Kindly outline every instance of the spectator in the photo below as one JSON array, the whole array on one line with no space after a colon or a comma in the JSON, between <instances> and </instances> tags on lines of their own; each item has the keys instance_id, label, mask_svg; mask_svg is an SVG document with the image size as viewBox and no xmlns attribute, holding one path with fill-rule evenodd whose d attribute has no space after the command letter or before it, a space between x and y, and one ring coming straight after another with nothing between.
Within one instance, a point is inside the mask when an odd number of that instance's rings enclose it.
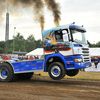
<instances>
[{"instance_id":1,"label":"spectator","mask_svg":"<svg viewBox=\"0 0 100 100\"><path fill-rule=\"evenodd\" d=\"M100 64L100 56L98 56L99 62Z\"/></svg>"},{"instance_id":2,"label":"spectator","mask_svg":"<svg viewBox=\"0 0 100 100\"><path fill-rule=\"evenodd\" d=\"M39 59L39 56L37 54L36 59Z\"/></svg>"},{"instance_id":3,"label":"spectator","mask_svg":"<svg viewBox=\"0 0 100 100\"><path fill-rule=\"evenodd\" d=\"M9 60L9 58L7 54L6 56L6 60Z\"/></svg>"},{"instance_id":4,"label":"spectator","mask_svg":"<svg viewBox=\"0 0 100 100\"><path fill-rule=\"evenodd\" d=\"M9 59L10 61L12 57L9 55Z\"/></svg>"},{"instance_id":5,"label":"spectator","mask_svg":"<svg viewBox=\"0 0 100 100\"><path fill-rule=\"evenodd\" d=\"M94 58L95 57L91 56L91 62L94 63Z\"/></svg>"},{"instance_id":6,"label":"spectator","mask_svg":"<svg viewBox=\"0 0 100 100\"><path fill-rule=\"evenodd\" d=\"M23 60L24 58L23 54L21 59Z\"/></svg>"},{"instance_id":7,"label":"spectator","mask_svg":"<svg viewBox=\"0 0 100 100\"><path fill-rule=\"evenodd\" d=\"M36 58L36 56L34 56L34 61Z\"/></svg>"},{"instance_id":8,"label":"spectator","mask_svg":"<svg viewBox=\"0 0 100 100\"><path fill-rule=\"evenodd\" d=\"M29 57L29 60L33 60L34 59L32 55Z\"/></svg>"},{"instance_id":9,"label":"spectator","mask_svg":"<svg viewBox=\"0 0 100 100\"><path fill-rule=\"evenodd\" d=\"M25 59L26 59L27 61L28 57L27 55Z\"/></svg>"},{"instance_id":10,"label":"spectator","mask_svg":"<svg viewBox=\"0 0 100 100\"><path fill-rule=\"evenodd\" d=\"M3 60L1 56L0 57L0 61Z\"/></svg>"},{"instance_id":11,"label":"spectator","mask_svg":"<svg viewBox=\"0 0 100 100\"><path fill-rule=\"evenodd\" d=\"M4 54L2 54L1 58L3 59L4 58Z\"/></svg>"},{"instance_id":12,"label":"spectator","mask_svg":"<svg viewBox=\"0 0 100 100\"><path fill-rule=\"evenodd\" d=\"M96 69L99 62L99 60L96 56L94 60L95 67Z\"/></svg>"},{"instance_id":13,"label":"spectator","mask_svg":"<svg viewBox=\"0 0 100 100\"><path fill-rule=\"evenodd\" d=\"M9 57L6 55L5 57L3 54L2 59L7 60L9 60Z\"/></svg>"},{"instance_id":14,"label":"spectator","mask_svg":"<svg viewBox=\"0 0 100 100\"><path fill-rule=\"evenodd\" d=\"M18 56L18 59L21 60L21 58L22 57Z\"/></svg>"}]
</instances>

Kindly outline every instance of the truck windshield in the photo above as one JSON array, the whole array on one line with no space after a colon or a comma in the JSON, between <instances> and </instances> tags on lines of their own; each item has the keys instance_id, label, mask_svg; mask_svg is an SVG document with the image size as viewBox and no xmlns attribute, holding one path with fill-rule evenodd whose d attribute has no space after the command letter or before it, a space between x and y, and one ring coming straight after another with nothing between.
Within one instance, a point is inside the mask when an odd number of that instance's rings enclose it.
<instances>
[{"instance_id":1,"label":"truck windshield","mask_svg":"<svg viewBox=\"0 0 100 100\"><path fill-rule=\"evenodd\" d=\"M85 35L86 32L77 30L73 29L75 30L71 29L71 31L73 39L74 42L87 44L87 41Z\"/></svg>"}]
</instances>

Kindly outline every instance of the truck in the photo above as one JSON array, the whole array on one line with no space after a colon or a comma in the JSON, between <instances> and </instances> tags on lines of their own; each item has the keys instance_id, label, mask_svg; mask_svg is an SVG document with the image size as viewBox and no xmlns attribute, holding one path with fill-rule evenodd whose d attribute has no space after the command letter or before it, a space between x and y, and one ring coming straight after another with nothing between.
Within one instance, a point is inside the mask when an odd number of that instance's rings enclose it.
<instances>
[{"instance_id":1,"label":"truck","mask_svg":"<svg viewBox=\"0 0 100 100\"><path fill-rule=\"evenodd\" d=\"M71 23L71 24L60 26L47 30L42 31L43 47L44 51L43 58L34 60L15 61L11 61L5 60L0 61L0 81L5 82L15 81L18 78L27 79L31 79L35 71L41 71L48 72L48 73L50 77L51 78L55 80L59 80L63 78L64 78L65 75L72 76L74 76L78 74L80 69L88 67L92 66L91 65L91 61L89 53L89 47L86 39L85 34L88 34L82 24L82 26L75 25L75 23Z\"/></svg>"}]
</instances>

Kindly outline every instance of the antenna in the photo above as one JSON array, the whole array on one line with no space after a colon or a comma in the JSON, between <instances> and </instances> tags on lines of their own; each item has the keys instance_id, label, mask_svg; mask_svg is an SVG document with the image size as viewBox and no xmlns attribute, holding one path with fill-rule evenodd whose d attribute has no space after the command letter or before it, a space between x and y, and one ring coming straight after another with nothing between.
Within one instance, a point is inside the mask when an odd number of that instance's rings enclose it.
<instances>
[{"instance_id":1,"label":"antenna","mask_svg":"<svg viewBox=\"0 0 100 100\"><path fill-rule=\"evenodd\" d=\"M75 22L71 23L74 24L75 24Z\"/></svg>"}]
</instances>

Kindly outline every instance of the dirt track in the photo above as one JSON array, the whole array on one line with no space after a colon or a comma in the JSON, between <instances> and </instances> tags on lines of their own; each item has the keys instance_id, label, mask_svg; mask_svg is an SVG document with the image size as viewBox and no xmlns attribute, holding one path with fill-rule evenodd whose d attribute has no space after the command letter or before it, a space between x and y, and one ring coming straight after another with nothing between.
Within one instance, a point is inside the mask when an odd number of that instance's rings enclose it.
<instances>
[{"instance_id":1,"label":"dirt track","mask_svg":"<svg viewBox=\"0 0 100 100\"><path fill-rule=\"evenodd\" d=\"M31 80L25 81L24 79L24 81L10 82L11 83L0 82L0 100L100 100L100 81L87 80L83 80L67 79L63 79L59 81L55 81L49 78L50 77L34 76Z\"/></svg>"}]
</instances>

